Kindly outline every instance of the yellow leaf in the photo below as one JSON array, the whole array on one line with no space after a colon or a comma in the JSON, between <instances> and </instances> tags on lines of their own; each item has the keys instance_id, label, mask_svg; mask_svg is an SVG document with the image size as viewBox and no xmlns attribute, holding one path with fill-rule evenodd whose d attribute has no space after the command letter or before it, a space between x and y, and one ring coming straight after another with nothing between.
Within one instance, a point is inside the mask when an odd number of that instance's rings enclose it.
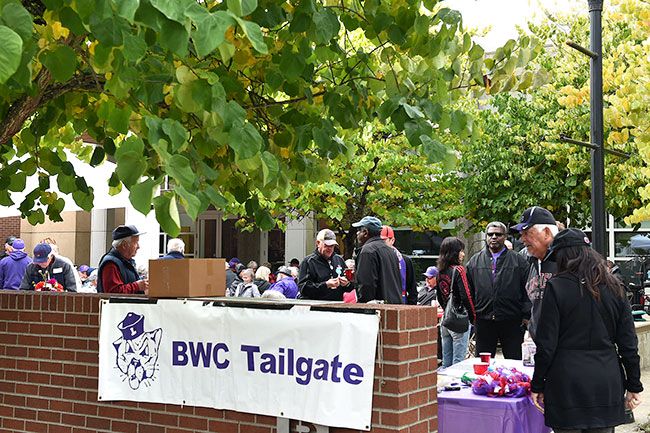
<instances>
[{"instance_id":1,"label":"yellow leaf","mask_svg":"<svg viewBox=\"0 0 650 433\"><path fill-rule=\"evenodd\" d=\"M59 21L55 21L51 26L54 38L54 39L67 38L69 35L69 29L68 29L62 25Z\"/></svg>"}]
</instances>

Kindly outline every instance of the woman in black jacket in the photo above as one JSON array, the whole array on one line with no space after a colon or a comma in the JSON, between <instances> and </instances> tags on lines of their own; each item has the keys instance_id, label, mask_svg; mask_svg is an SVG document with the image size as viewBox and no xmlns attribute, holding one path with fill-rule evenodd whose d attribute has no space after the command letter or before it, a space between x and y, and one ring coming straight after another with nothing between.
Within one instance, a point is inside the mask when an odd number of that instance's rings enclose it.
<instances>
[{"instance_id":1,"label":"woman in black jacket","mask_svg":"<svg viewBox=\"0 0 650 433\"><path fill-rule=\"evenodd\" d=\"M437 263L439 273L436 292L437 299L440 305L444 310L450 297L450 288L453 279L453 299L454 305L463 307L468 313L469 320L474 324L475 318L474 304L471 295L465 269L461 264L465 255L464 251L465 245L461 240L455 237L447 237L441 242L440 253ZM455 332L441 325L439 330L442 344L442 367L446 368L465 359L467 353L470 329L464 332Z\"/></svg>"},{"instance_id":2,"label":"woman in black jacket","mask_svg":"<svg viewBox=\"0 0 650 433\"><path fill-rule=\"evenodd\" d=\"M533 402L545 411L545 423L556 432L614 432L614 426L624 423L625 406L634 409L640 402L640 393L643 389L640 379L640 360L637 350L637 340L630 308L620 281L610 274L602 257L589 247L589 240L581 230L568 229L558 233L551 246L551 254L556 256L559 273L548 281L543 300L536 341L535 370L531 385Z\"/></svg>"}]
</instances>

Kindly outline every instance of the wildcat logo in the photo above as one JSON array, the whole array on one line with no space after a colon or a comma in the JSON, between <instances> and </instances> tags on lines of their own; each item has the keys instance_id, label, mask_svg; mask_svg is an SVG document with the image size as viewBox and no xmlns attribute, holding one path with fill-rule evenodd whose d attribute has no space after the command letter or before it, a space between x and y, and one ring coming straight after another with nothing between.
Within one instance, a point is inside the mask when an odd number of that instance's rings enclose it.
<instances>
[{"instance_id":1,"label":"wildcat logo","mask_svg":"<svg viewBox=\"0 0 650 433\"><path fill-rule=\"evenodd\" d=\"M162 334L161 327L152 331L144 332L144 316L135 313L129 312L117 327L123 335L113 343L116 353L116 365L122 374L123 380L127 380L130 387L134 390L138 389L142 383L149 385L151 381L155 380L154 374L158 369L158 355Z\"/></svg>"}]
</instances>

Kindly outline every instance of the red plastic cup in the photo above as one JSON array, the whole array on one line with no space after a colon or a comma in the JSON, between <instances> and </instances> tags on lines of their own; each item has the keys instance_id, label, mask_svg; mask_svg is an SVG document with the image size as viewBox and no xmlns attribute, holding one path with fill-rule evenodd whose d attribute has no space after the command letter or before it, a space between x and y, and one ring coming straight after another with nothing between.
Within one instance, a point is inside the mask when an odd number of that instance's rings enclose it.
<instances>
[{"instance_id":1,"label":"red plastic cup","mask_svg":"<svg viewBox=\"0 0 650 433\"><path fill-rule=\"evenodd\" d=\"M474 364L473 365L474 373L480 375L481 375L487 372L489 365L489 363L483 362L478 362Z\"/></svg>"},{"instance_id":2,"label":"red plastic cup","mask_svg":"<svg viewBox=\"0 0 650 433\"><path fill-rule=\"evenodd\" d=\"M487 363L489 364L491 360L491 353L489 352L481 352L479 354L481 362Z\"/></svg>"},{"instance_id":3,"label":"red plastic cup","mask_svg":"<svg viewBox=\"0 0 650 433\"><path fill-rule=\"evenodd\" d=\"M348 281L353 281L354 279L354 271L351 269L345 269L344 274Z\"/></svg>"}]
</instances>

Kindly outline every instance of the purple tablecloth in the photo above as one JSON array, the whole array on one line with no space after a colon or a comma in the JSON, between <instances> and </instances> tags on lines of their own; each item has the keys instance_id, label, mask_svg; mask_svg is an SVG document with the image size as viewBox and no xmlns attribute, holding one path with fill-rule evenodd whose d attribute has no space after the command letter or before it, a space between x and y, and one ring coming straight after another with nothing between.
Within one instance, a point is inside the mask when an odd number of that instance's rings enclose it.
<instances>
[{"instance_id":1,"label":"purple tablecloth","mask_svg":"<svg viewBox=\"0 0 650 433\"><path fill-rule=\"evenodd\" d=\"M493 398L475 395L470 388L464 388L459 391L441 391L438 395L438 416L440 433L461 433L474 432L497 433L549 433L551 429L545 426L543 414L535 407L529 397L517 398Z\"/></svg>"}]
</instances>

